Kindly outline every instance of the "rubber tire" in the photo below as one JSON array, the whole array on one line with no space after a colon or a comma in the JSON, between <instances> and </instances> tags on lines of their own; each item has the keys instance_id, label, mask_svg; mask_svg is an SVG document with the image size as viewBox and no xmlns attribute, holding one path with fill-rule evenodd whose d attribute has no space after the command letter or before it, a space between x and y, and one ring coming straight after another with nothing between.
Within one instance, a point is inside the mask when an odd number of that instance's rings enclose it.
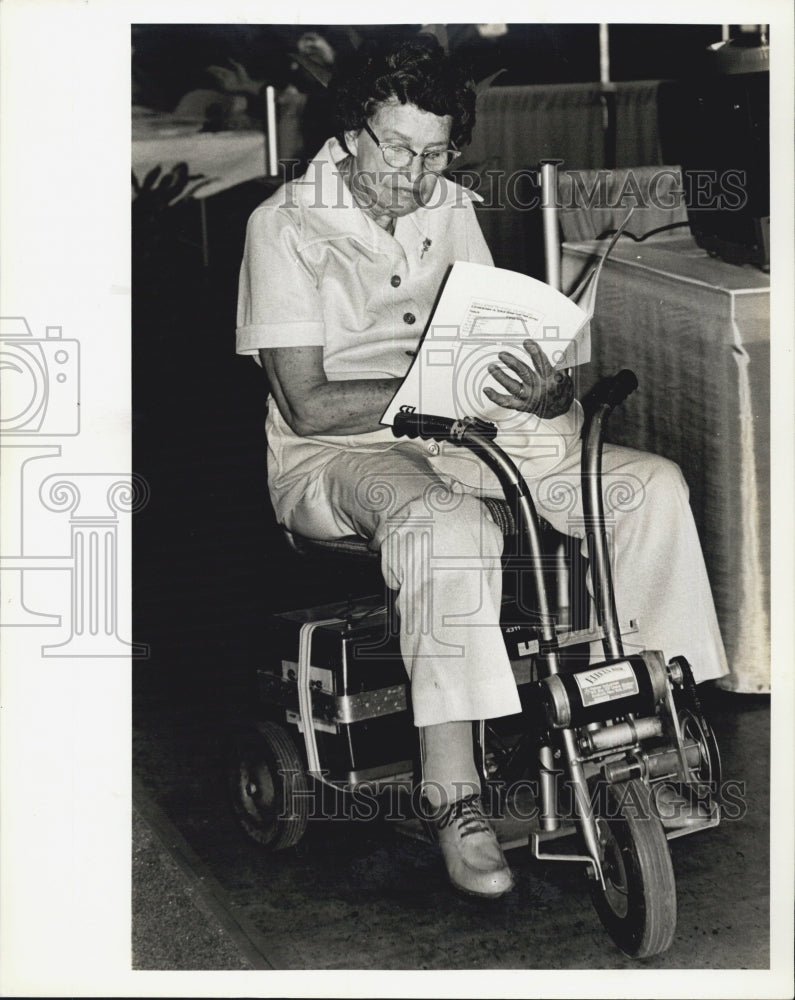
<instances>
[{"instance_id":1,"label":"rubber tire","mask_svg":"<svg viewBox=\"0 0 795 1000\"><path fill-rule=\"evenodd\" d=\"M645 958L660 954L669 948L674 938L677 916L675 879L666 836L661 823L653 811L648 786L636 779L607 786L606 804L600 799L597 804L597 822L603 847L602 860L607 890L595 880L591 881L592 902L605 928L618 947L631 958ZM601 815L605 804L609 805L606 815Z\"/></svg>"},{"instance_id":2,"label":"rubber tire","mask_svg":"<svg viewBox=\"0 0 795 1000\"><path fill-rule=\"evenodd\" d=\"M298 843L305 832L308 824L311 792L307 775L292 738L283 726L272 722L263 722L236 737L230 762L228 778L232 808L242 828L249 838L271 851L286 849Z\"/></svg>"}]
</instances>

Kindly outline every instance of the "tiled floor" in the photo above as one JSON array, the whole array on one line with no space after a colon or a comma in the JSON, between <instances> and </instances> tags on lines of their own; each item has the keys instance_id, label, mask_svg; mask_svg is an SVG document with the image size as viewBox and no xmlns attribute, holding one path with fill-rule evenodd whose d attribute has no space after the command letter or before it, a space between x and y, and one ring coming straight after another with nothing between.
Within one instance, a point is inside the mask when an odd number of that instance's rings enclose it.
<instances>
[{"instance_id":1,"label":"tiled floor","mask_svg":"<svg viewBox=\"0 0 795 1000\"><path fill-rule=\"evenodd\" d=\"M524 848L508 852L518 884L502 901L485 903L459 896L448 885L435 847L397 835L387 822L310 821L308 832L295 848L271 854L244 838L226 802L220 736L199 714L151 712L135 734L135 767L147 796L162 808L220 887L215 895L257 932L266 960L279 968L497 969L625 969L639 965L618 952L603 930L590 903L583 868L575 863L536 862ZM769 744L769 709L765 698L716 693L708 697L710 713L724 755L725 775L742 791L741 816L725 818L720 827L670 842L677 883L679 917L674 945L665 955L639 963L646 968L760 969L768 966L769 892L767 752ZM178 909L149 913L139 904L136 964L138 968L218 968L215 946L202 955L194 937L184 938ZM150 899L145 886L157 873L141 866L136 878L140 900ZM143 931L151 921L161 928L154 936Z\"/></svg>"}]
</instances>

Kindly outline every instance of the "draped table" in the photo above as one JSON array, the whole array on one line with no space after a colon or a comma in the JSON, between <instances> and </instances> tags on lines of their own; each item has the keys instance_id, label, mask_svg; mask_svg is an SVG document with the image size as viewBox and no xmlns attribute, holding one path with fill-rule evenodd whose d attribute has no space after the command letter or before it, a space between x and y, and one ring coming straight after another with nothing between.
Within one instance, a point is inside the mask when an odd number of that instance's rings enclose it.
<instances>
[{"instance_id":1,"label":"draped table","mask_svg":"<svg viewBox=\"0 0 795 1000\"><path fill-rule=\"evenodd\" d=\"M255 130L234 130L214 132L201 132L201 121L181 119L175 115L141 110L133 114L131 159L133 172L140 184L151 169L159 165L165 174L180 162L186 163L192 176L201 175L200 179L189 184L184 193L199 201L201 215L203 252L206 265L208 258L207 226L205 200L218 193L266 174L266 150L264 132Z\"/></svg>"},{"instance_id":2,"label":"draped table","mask_svg":"<svg viewBox=\"0 0 795 1000\"><path fill-rule=\"evenodd\" d=\"M618 242L602 273L592 328L592 361L580 369L581 389L625 366L635 370L640 388L611 418L610 437L614 442L664 455L680 465L690 489L690 498L703 549L731 671L719 684L730 691L753 693L770 691L770 487L769 382L769 277L754 267L732 265L709 257L688 237L668 237L642 243ZM563 287L568 289L601 244L590 242L563 244Z\"/></svg>"},{"instance_id":3,"label":"draped table","mask_svg":"<svg viewBox=\"0 0 795 1000\"><path fill-rule=\"evenodd\" d=\"M180 162L186 162L192 175L203 175L203 183L194 190L193 197L203 199L266 173L264 133L260 130L237 130L213 132L201 132L202 122L180 119L171 114L141 113L133 117L132 132L132 169L140 182L152 167L160 165L165 172Z\"/></svg>"}]
</instances>

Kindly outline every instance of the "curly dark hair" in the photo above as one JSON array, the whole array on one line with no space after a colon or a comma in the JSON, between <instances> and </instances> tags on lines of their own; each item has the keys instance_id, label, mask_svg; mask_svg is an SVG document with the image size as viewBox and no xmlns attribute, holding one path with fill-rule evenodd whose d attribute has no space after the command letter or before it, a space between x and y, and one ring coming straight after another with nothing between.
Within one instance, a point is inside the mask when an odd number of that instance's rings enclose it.
<instances>
[{"instance_id":1,"label":"curly dark hair","mask_svg":"<svg viewBox=\"0 0 795 1000\"><path fill-rule=\"evenodd\" d=\"M451 139L459 148L469 142L475 121L476 94L473 83L464 69L447 56L438 41L431 35L421 35L407 40L366 42L346 63L331 82L329 88L333 104L336 136L344 146L344 132L359 130L383 103L396 98L401 104L412 104L424 111L441 116L450 115L452 119Z\"/></svg>"}]
</instances>

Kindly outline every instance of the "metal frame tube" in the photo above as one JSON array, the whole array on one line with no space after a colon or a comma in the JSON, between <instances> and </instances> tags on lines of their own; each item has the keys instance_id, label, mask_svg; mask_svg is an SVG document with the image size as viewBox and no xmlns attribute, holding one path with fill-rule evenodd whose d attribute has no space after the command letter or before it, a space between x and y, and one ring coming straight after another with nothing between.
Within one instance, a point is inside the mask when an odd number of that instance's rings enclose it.
<instances>
[{"instance_id":1,"label":"metal frame tube","mask_svg":"<svg viewBox=\"0 0 795 1000\"><path fill-rule=\"evenodd\" d=\"M557 638L549 608L543 574L540 536L533 502L527 485L513 461L489 438L470 425L461 431L461 442L477 453L497 475L507 499L512 499L523 523L523 536L529 553L540 613L540 635L544 647L539 658L551 676L560 672L560 662ZM570 770L570 775L585 842L597 877L604 886L604 880L601 865L598 834L585 775L578 753L573 730L564 728L561 733ZM556 829L555 777L548 765L553 761L551 748L542 748L540 759L541 766L542 824L545 829ZM594 509L601 515L601 497L596 489L599 505ZM601 460L601 448L590 448L598 452L597 463ZM598 435L600 430L592 425L591 430ZM617 635L618 631L614 612L613 619ZM608 589L612 592L608 576Z\"/></svg>"},{"instance_id":2,"label":"metal frame tube","mask_svg":"<svg viewBox=\"0 0 795 1000\"><path fill-rule=\"evenodd\" d=\"M552 748L548 746L542 746L539 750L539 776L540 810L540 822L542 830L549 831L558 829L560 825L560 820L557 814L556 799L556 775L554 757Z\"/></svg>"},{"instance_id":3,"label":"metal frame tube","mask_svg":"<svg viewBox=\"0 0 795 1000\"><path fill-rule=\"evenodd\" d=\"M593 415L583 440L582 459L584 520L598 624L604 629L603 645L608 659L622 659L624 654L618 623L604 517L604 508L602 492L602 426L612 409L608 404L602 404Z\"/></svg>"},{"instance_id":4,"label":"metal frame tube","mask_svg":"<svg viewBox=\"0 0 795 1000\"><path fill-rule=\"evenodd\" d=\"M513 509L519 512L523 530L521 536L525 544L525 555L529 556L538 605L540 621L540 633L543 645L541 656L550 674L558 673L560 669L557 639L543 575L542 550L536 512L528 487L513 461L492 441L472 427L463 432L462 441L475 451L497 475L507 499L512 500Z\"/></svg>"}]
</instances>

